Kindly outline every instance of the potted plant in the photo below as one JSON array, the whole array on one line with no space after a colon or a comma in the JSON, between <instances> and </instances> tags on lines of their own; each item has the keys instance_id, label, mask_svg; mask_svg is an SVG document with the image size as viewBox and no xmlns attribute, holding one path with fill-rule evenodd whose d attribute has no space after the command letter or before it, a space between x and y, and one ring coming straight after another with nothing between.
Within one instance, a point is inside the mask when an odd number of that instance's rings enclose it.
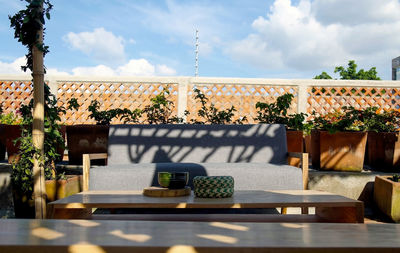
<instances>
[{"instance_id":1,"label":"potted plant","mask_svg":"<svg viewBox=\"0 0 400 253\"><path fill-rule=\"evenodd\" d=\"M400 112L394 110L381 112L377 107L369 107L363 111L366 126L368 131L367 148L366 162L374 169L385 171L398 172L400 169L400 143L399 128Z\"/></svg>"},{"instance_id":2,"label":"potted plant","mask_svg":"<svg viewBox=\"0 0 400 253\"><path fill-rule=\"evenodd\" d=\"M18 149L18 144L15 140L21 136L22 126L22 118L12 112L11 112L7 114L0 114L0 160L5 160L5 152L7 149L8 157L8 162L11 163L17 157Z\"/></svg>"},{"instance_id":3,"label":"potted plant","mask_svg":"<svg viewBox=\"0 0 400 253\"><path fill-rule=\"evenodd\" d=\"M374 201L377 206L380 210L394 221L396 222L400 222L400 175L395 175L391 176L376 176L374 186Z\"/></svg>"},{"instance_id":4,"label":"potted plant","mask_svg":"<svg viewBox=\"0 0 400 253\"><path fill-rule=\"evenodd\" d=\"M312 164L314 168L325 170L350 171L355 171L359 172L363 169L365 152L367 137L366 127L364 121L362 111L351 107L342 107L342 110L336 110L335 112L320 116L314 118L313 122L314 126L313 127L314 129L311 134L312 142Z\"/></svg>"},{"instance_id":5,"label":"potted plant","mask_svg":"<svg viewBox=\"0 0 400 253\"><path fill-rule=\"evenodd\" d=\"M256 103L257 112L258 116L254 119L260 123L275 124L284 124L286 127L287 147L289 152L305 152L305 141L304 143L305 136L308 136L311 130L311 125L308 123L304 123L307 116L308 115L304 113L300 113L288 114L288 110L291 104L294 97L293 94L288 93L278 97L274 103L266 103L260 102ZM295 165L299 162L298 159L294 159L294 161L289 161L290 164Z\"/></svg>"},{"instance_id":6,"label":"potted plant","mask_svg":"<svg viewBox=\"0 0 400 253\"><path fill-rule=\"evenodd\" d=\"M241 117L235 117L236 108L233 106L227 109L221 110L215 107L213 103L208 104L208 99L199 89L195 88L194 91L195 95L195 99L201 103L201 107L197 113L200 119L191 119L189 123L196 124L242 124L247 121L247 116ZM186 116L190 114L188 111L184 111Z\"/></svg>"},{"instance_id":7,"label":"potted plant","mask_svg":"<svg viewBox=\"0 0 400 253\"><path fill-rule=\"evenodd\" d=\"M174 103L170 100L169 101L167 97L170 93L167 86L163 91L158 94L150 99L151 103L150 105L146 106L143 110L139 109L134 110L130 115L130 122L137 122L141 115L145 115L145 122L149 124L170 124L183 123L183 119L174 115L172 115L174 107Z\"/></svg>"},{"instance_id":8,"label":"potted plant","mask_svg":"<svg viewBox=\"0 0 400 253\"><path fill-rule=\"evenodd\" d=\"M66 108L57 106L57 100L54 95L50 93L49 87L45 84L45 116L44 121L45 138L43 155L32 146L33 98L28 105L22 105L20 111L23 119L22 123L25 127L22 128L21 137L17 139L19 144L18 159L13 160L11 177L13 192L14 208L16 217L21 218L34 218L34 205L32 196L33 190L33 157L37 157L39 162L43 165L45 173L46 183L46 191L48 194L48 201L52 201L57 197L64 197L81 191L81 181L79 176L73 176L67 177L63 174L58 174L55 168L55 164L60 155L57 151L60 147L64 147L64 139L60 131L61 127L59 126L60 114L65 113Z\"/></svg>"},{"instance_id":9,"label":"potted plant","mask_svg":"<svg viewBox=\"0 0 400 253\"><path fill-rule=\"evenodd\" d=\"M110 122L115 118L122 115L123 113L127 113L127 110L118 109L100 110L100 104L97 100L93 100L88 109L90 112L90 118L96 120L96 125L91 124L69 125L66 127L68 148L68 156L69 164L73 164L82 165L82 154L99 153L107 153L109 128ZM101 160L97 160L93 162L103 165L106 163ZM76 108L80 107L74 99L73 104Z\"/></svg>"},{"instance_id":10,"label":"potted plant","mask_svg":"<svg viewBox=\"0 0 400 253\"><path fill-rule=\"evenodd\" d=\"M6 147L5 144L5 135L6 137L5 131L3 125L3 111L2 104L0 104L0 160L4 160L5 158Z\"/></svg>"}]
</instances>

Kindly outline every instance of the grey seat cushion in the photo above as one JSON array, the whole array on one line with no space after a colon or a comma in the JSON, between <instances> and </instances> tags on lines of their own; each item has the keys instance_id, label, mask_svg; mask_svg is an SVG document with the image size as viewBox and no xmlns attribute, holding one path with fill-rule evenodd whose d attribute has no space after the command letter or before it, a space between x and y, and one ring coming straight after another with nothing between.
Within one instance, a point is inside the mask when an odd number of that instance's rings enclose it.
<instances>
[{"instance_id":1,"label":"grey seat cushion","mask_svg":"<svg viewBox=\"0 0 400 253\"><path fill-rule=\"evenodd\" d=\"M157 173L161 171L176 171L174 172L188 171L190 175L189 184L193 188L192 182L193 177L200 175L216 176L229 175L234 177L235 183L235 190L299 190L303 189L302 182L302 173L301 169L291 166L285 165L277 165L262 163L142 163L136 164L112 165L94 168L90 169L90 175L89 190L141 190L146 187L153 186L158 186L157 177Z\"/></svg>"},{"instance_id":2,"label":"grey seat cushion","mask_svg":"<svg viewBox=\"0 0 400 253\"><path fill-rule=\"evenodd\" d=\"M170 162L179 163L205 163L209 162L244 163L254 162L278 164L285 164L287 158L286 131L284 125L274 124L232 125L199 125L187 124L173 125L114 125L110 126L108 145L108 164L111 165L137 163L166 163Z\"/></svg>"}]
</instances>

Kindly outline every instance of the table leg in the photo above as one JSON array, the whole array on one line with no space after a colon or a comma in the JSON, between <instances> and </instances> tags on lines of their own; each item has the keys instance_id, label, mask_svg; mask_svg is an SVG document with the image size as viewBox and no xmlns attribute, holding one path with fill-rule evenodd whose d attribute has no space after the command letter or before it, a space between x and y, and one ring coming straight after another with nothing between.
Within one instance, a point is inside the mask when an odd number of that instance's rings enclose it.
<instances>
[{"instance_id":1,"label":"table leg","mask_svg":"<svg viewBox=\"0 0 400 253\"><path fill-rule=\"evenodd\" d=\"M90 208L69 208L71 209L65 208L55 208L52 206L48 208L47 218L50 219L90 219L92 215L92 209Z\"/></svg>"},{"instance_id":2,"label":"table leg","mask_svg":"<svg viewBox=\"0 0 400 253\"><path fill-rule=\"evenodd\" d=\"M364 212L363 203L357 203L356 206L350 207L317 207L315 208L315 212L316 216L317 216L325 221L329 222L346 223L364 223Z\"/></svg>"}]
</instances>

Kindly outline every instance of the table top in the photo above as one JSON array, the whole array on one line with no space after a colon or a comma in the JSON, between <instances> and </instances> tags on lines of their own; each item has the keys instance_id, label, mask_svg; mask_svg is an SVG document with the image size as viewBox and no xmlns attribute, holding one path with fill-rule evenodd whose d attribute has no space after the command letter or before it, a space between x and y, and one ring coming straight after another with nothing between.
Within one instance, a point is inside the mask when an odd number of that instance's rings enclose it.
<instances>
[{"instance_id":1,"label":"table top","mask_svg":"<svg viewBox=\"0 0 400 253\"><path fill-rule=\"evenodd\" d=\"M175 197L148 197L143 195L141 191L91 191L83 192L49 203L51 205L56 208L88 208L92 207L115 208L264 208L287 207L332 207L355 206L362 204L362 202L331 193L311 190L281 190L277 191L235 191L234 195L230 198L196 198L193 193L189 196Z\"/></svg>"},{"instance_id":2,"label":"table top","mask_svg":"<svg viewBox=\"0 0 400 253\"><path fill-rule=\"evenodd\" d=\"M11 252L105 252L168 252L172 253L183 252L265 252L269 249L274 252L350 252L398 252L400 248L400 224L341 224L313 223L309 224L299 223L241 223L219 222L184 222L118 221L66 220L34 220L6 219L0 221L0 252L4 253Z\"/></svg>"}]
</instances>

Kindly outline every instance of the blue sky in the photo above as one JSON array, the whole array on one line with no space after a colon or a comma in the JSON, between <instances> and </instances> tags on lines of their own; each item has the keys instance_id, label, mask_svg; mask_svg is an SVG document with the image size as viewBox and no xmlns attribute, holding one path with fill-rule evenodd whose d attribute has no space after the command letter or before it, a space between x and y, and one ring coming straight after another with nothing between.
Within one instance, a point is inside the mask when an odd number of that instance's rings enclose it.
<instances>
[{"instance_id":1,"label":"blue sky","mask_svg":"<svg viewBox=\"0 0 400 253\"><path fill-rule=\"evenodd\" d=\"M379 75L384 79L391 79L391 59L400 55L400 0L247 0L145 0L130 1L124 0L52 0L54 7L50 19L46 24L46 32L45 43L50 46L50 53L46 56L45 63L49 74L111 76L194 76L195 29L198 29L200 38L199 76L221 77L290 78L311 78L325 70L332 75L335 66L346 65L349 60L356 60L360 68L368 69L376 65ZM13 31L9 26L8 16L24 8L25 2L17 0L0 0L0 35L2 39L0 50L0 74L17 74L27 51L13 37Z\"/></svg>"}]
</instances>

